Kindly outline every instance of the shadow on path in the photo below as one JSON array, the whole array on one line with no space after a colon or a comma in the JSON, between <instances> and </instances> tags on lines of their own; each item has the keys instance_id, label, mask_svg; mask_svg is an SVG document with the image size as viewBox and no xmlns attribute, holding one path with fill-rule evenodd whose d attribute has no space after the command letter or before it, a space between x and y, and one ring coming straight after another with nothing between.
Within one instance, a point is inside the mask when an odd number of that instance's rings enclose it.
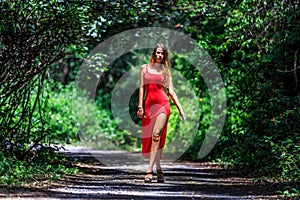
<instances>
[{"instance_id":1,"label":"shadow on path","mask_svg":"<svg viewBox=\"0 0 300 200\"><path fill-rule=\"evenodd\" d=\"M143 179L147 161L138 163L127 163L123 162L117 166L107 166L98 161L95 157L104 159L113 154L124 158L124 152L119 151L115 152L94 151L82 149L72 149L63 153L78 159L77 167L84 172L74 175L67 175L55 182L49 183L40 187L30 188L22 187L0 188L0 197L7 199L170 199L268 199L278 199L280 198L273 189L276 189L276 183L259 182L251 178L238 177L224 172L219 166L211 163L173 162L164 161L162 164L164 169L165 179L165 183L157 183L155 173L153 183L144 183ZM141 156L137 153L131 153L131 156Z\"/></svg>"}]
</instances>

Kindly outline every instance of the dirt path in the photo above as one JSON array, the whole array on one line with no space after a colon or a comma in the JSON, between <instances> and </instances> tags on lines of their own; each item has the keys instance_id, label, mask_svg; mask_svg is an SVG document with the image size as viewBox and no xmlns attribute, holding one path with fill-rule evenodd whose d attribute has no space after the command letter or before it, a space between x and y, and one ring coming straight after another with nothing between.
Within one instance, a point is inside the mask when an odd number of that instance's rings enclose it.
<instances>
[{"instance_id":1,"label":"dirt path","mask_svg":"<svg viewBox=\"0 0 300 200\"><path fill-rule=\"evenodd\" d=\"M119 151L93 151L82 148L72 148L65 152L68 156L76 157L79 161L77 166L85 172L75 175L68 175L55 182L47 182L39 186L33 187L4 188L0 189L0 198L5 199L82 199L161 199L267 199L281 199L275 192L276 184L272 183L255 181L255 178L245 178L239 177L230 173L225 173L219 166L209 163L176 162L176 163L165 161L163 163L166 179L165 183L156 183L155 175L152 183L145 184L143 180L147 162L127 162L123 152ZM95 156L104 159L114 159L122 165L104 165L95 158ZM131 153L126 156L139 157L140 153ZM118 155L120 159L117 159ZM120 158L124 158L124 161Z\"/></svg>"}]
</instances>

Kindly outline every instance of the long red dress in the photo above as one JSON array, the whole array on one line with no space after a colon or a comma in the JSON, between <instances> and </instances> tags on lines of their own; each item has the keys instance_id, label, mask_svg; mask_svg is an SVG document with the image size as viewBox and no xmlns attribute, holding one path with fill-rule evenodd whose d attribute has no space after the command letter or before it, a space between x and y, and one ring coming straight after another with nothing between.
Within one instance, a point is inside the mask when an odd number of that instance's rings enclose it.
<instances>
[{"instance_id":1,"label":"long red dress","mask_svg":"<svg viewBox=\"0 0 300 200\"><path fill-rule=\"evenodd\" d=\"M144 75L144 89L146 96L144 102L144 112L145 116L142 119L142 155L147 158L151 157L150 156L152 140L152 134L153 128L156 118L159 114L163 113L167 115L167 119L164 127L161 134L160 143L160 157L162 156L162 152L165 144L167 129L167 123L170 113L170 106L169 99L164 89L164 76L161 74L153 74L149 73L148 69L148 65L146 65L146 71Z\"/></svg>"}]
</instances>

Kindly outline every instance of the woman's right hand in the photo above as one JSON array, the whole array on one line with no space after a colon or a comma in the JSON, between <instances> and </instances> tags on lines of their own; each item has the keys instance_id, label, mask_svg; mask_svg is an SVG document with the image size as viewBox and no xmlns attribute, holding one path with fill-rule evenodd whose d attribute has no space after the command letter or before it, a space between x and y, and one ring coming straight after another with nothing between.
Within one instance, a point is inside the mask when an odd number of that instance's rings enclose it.
<instances>
[{"instance_id":1,"label":"woman's right hand","mask_svg":"<svg viewBox=\"0 0 300 200\"><path fill-rule=\"evenodd\" d=\"M143 108L141 108L139 107L137 112L137 116L140 118L143 118L144 114L144 112Z\"/></svg>"}]
</instances>

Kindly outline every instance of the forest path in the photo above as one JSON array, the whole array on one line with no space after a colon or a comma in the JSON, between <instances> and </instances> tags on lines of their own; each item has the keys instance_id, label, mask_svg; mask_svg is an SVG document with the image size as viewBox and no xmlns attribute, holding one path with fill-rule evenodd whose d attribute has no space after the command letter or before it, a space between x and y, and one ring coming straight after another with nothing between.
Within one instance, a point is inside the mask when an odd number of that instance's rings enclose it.
<instances>
[{"instance_id":1,"label":"forest path","mask_svg":"<svg viewBox=\"0 0 300 200\"><path fill-rule=\"evenodd\" d=\"M165 183L157 183L155 174L151 183L144 183L143 178L147 162L133 162L127 159L129 155L133 158L140 157L140 153L130 153L122 151L104 151L94 150L76 147L72 147L61 153L78 159L76 166L84 172L74 175L67 175L54 182L48 182L31 187L22 187L4 188L0 189L0 198L7 199L79 199L94 199L169 199L167 200L176 199L278 199L282 198L276 192L277 187L275 183L255 180L255 178L247 177L241 177L232 172L226 171L219 166L213 163L179 162L163 161L162 165L165 173ZM97 158L102 158L101 163ZM112 161L116 162L115 166ZM104 165L105 162L110 164Z\"/></svg>"}]
</instances>

